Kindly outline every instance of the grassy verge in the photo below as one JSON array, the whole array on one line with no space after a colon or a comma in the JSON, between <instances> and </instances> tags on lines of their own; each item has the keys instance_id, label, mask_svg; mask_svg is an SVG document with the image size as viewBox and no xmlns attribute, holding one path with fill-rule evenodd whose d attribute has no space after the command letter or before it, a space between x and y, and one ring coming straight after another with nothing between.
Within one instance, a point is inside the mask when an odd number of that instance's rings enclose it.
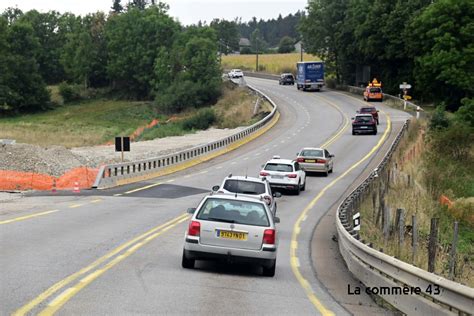
<instances>
[{"instance_id":1,"label":"grassy verge","mask_svg":"<svg viewBox=\"0 0 474 316\"><path fill-rule=\"evenodd\" d=\"M474 257L474 224L472 215L474 202L463 199L457 199L451 209L441 205L430 190L426 188L425 181L426 174L436 170L429 170L423 160L430 148L424 144L418 131L427 127L416 121L411 123L408 135L400 144L391 165L395 164L399 167L393 172L390 184L385 197L385 203L390 210L390 237L384 241L381 219L377 220L380 204L378 193L373 193L362 202L361 209L362 224L361 229L361 238L373 244L374 248L378 249L383 248L384 252L424 269L427 269L428 261L428 241L431 218L439 218L439 233L435 273L448 278L449 272L449 255L453 238L453 224L456 219L459 223L459 232L454 280L474 287L474 268L472 264ZM396 209L404 208L406 230L405 239L401 246L398 245L398 233L395 228ZM413 259L411 241L412 236L411 227L412 215L416 215L418 230L417 254ZM415 155L406 155L414 147L418 148Z\"/></svg>"},{"instance_id":2,"label":"grassy verge","mask_svg":"<svg viewBox=\"0 0 474 316\"><path fill-rule=\"evenodd\" d=\"M0 138L7 138L14 139L18 142L34 144L45 146L52 145L62 145L67 147L88 146L103 144L119 135L130 135L138 127L148 124L156 115L149 103L97 99L68 104L47 112L11 117L0 118Z\"/></svg>"},{"instance_id":3,"label":"grassy verge","mask_svg":"<svg viewBox=\"0 0 474 316\"><path fill-rule=\"evenodd\" d=\"M300 59L300 53L290 53L288 54L265 54L259 55L259 65L260 71L275 74L279 74L287 72L295 73L296 69L296 64ZM222 57L222 67L226 69L237 68L244 70L254 71L256 64L256 55L228 55ZM321 60L317 57L309 54L304 54L303 60L308 61L316 61Z\"/></svg>"}]
</instances>

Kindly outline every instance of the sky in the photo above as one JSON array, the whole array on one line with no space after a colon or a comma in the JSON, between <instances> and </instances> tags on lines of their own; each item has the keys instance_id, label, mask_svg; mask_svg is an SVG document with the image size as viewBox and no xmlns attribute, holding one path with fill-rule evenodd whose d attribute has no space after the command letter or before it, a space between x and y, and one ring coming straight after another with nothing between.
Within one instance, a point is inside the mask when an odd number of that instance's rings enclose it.
<instances>
[{"instance_id":1,"label":"sky","mask_svg":"<svg viewBox=\"0 0 474 316\"><path fill-rule=\"evenodd\" d=\"M282 17L300 10L304 10L307 4L307 0L253 0L255 1L244 0L163 0L170 5L169 15L178 19L183 25L196 24L199 20L209 22L216 18L232 20L236 17L241 17L243 22L247 22L255 16L258 20L261 18L265 20L273 18L277 18L280 13ZM0 0L0 12L2 12L8 7L17 7L23 11L27 11L33 9L43 12L54 10L61 12L71 12L77 15L83 15L98 11L108 12L113 2L112 0ZM129 0L122 0L122 5L126 4Z\"/></svg>"}]
</instances>

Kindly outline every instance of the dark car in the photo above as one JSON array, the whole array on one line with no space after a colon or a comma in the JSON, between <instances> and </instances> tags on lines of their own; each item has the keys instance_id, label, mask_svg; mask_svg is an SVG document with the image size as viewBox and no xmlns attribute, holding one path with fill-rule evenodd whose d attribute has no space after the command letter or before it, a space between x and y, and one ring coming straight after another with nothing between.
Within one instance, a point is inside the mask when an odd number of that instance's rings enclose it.
<instances>
[{"instance_id":1,"label":"dark car","mask_svg":"<svg viewBox=\"0 0 474 316\"><path fill-rule=\"evenodd\" d=\"M295 81L293 74L289 73L284 73L280 75L279 82L280 85L285 85L287 84L294 85L294 79Z\"/></svg>"},{"instance_id":2,"label":"dark car","mask_svg":"<svg viewBox=\"0 0 474 316\"><path fill-rule=\"evenodd\" d=\"M378 112L379 112L375 107L371 106L372 107L361 107L357 112L357 113L362 114L371 114L376 121L378 126L379 124L379 119Z\"/></svg>"},{"instance_id":3,"label":"dark car","mask_svg":"<svg viewBox=\"0 0 474 316\"><path fill-rule=\"evenodd\" d=\"M371 114L358 114L353 118L352 125L352 135L358 134L365 133L376 135L377 133L377 125L376 121Z\"/></svg>"}]
</instances>

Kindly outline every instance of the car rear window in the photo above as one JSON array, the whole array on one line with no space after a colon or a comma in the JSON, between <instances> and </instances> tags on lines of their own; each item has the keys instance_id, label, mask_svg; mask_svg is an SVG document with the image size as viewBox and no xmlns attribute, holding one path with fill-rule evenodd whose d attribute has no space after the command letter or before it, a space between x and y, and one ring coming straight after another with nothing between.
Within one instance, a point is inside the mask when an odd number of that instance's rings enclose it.
<instances>
[{"instance_id":1,"label":"car rear window","mask_svg":"<svg viewBox=\"0 0 474 316\"><path fill-rule=\"evenodd\" d=\"M293 166L288 164L269 163L265 166L264 170L270 171L285 172L293 172Z\"/></svg>"},{"instance_id":2,"label":"car rear window","mask_svg":"<svg viewBox=\"0 0 474 316\"><path fill-rule=\"evenodd\" d=\"M256 182L241 180L227 180L224 184L223 188L228 191L235 193L246 194L253 194L257 195L265 193L265 184Z\"/></svg>"},{"instance_id":3,"label":"car rear window","mask_svg":"<svg viewBox=\"0 0 474 316\"><path fill-rule=\"evenodd\" d=\"M381 91L382 93L381 88L370 88L370 93L381 93Z\"/></svg>"},{"instance_id":4,"label":"car rear window","mask_svg":"<svg viewBox=\"0 0 474 316\"><path fill-rule=\"evenodd\" d=\"M289 74L290 75L285 75L285 78L289 79L293 79L293 75Z\"/></svg>"},{"instance_id":5,"label":"car rear window","mask_svg":"<svg viewBox=\"0 0 474 316\"><path fill-rule=\"evenodd\" d=\"M357 117L356 117L355 121L358 122L371 122L372 120L372 116L359 116Z\"/></svg>"},{"instance_id":6,"label":"car rear window","mask_svg":"<svg viewBox=\"0 0 474 316\"><path fill-rule=\"evenodd\" d=\"M302 150L300 154L299 155L304 157L308 156L313 157L324 157L323 152L323 150Z\"/></svg>"},{"instance_id":7,"label":"car rear window","mask_svg":"<svg viewBox=\"0 0 474 316\"><path fill-rule=\"evenodd\" d=\"M370 113L374 110L371 108L361 108L360 112L363 113Z\"/></svg>"},{"instance_id":8,"label":"car rear window","mask_svg":"<svg viewBox=\"0 0 474 316\"><path fill-rule=\"evenodd\" d=\"M261 203L245 201L212 198L208 198L198 212L196 219L239 224L257 226L268 226L270 225L267 213L263 204Z\"/></svg>"}]
</instances>

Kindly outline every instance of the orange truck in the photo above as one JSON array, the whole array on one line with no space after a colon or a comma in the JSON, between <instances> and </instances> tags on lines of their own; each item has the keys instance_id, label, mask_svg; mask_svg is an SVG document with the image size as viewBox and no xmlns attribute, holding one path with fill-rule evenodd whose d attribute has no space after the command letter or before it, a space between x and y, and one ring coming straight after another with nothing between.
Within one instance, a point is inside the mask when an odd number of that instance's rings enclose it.
<instances>
[{"instance_id":1,"label":"orange truck","mask_svg":"<svg viewBox=\"0 0 474 316\"><path fill-rule=\"evenodd\" d=\"M364 92L364 100L368 102L371 101L378 101L382 102L383 100L382 83L377 81L378 80L374 78L371 83L370 81Z\"/></svg>"}]
</instances>

